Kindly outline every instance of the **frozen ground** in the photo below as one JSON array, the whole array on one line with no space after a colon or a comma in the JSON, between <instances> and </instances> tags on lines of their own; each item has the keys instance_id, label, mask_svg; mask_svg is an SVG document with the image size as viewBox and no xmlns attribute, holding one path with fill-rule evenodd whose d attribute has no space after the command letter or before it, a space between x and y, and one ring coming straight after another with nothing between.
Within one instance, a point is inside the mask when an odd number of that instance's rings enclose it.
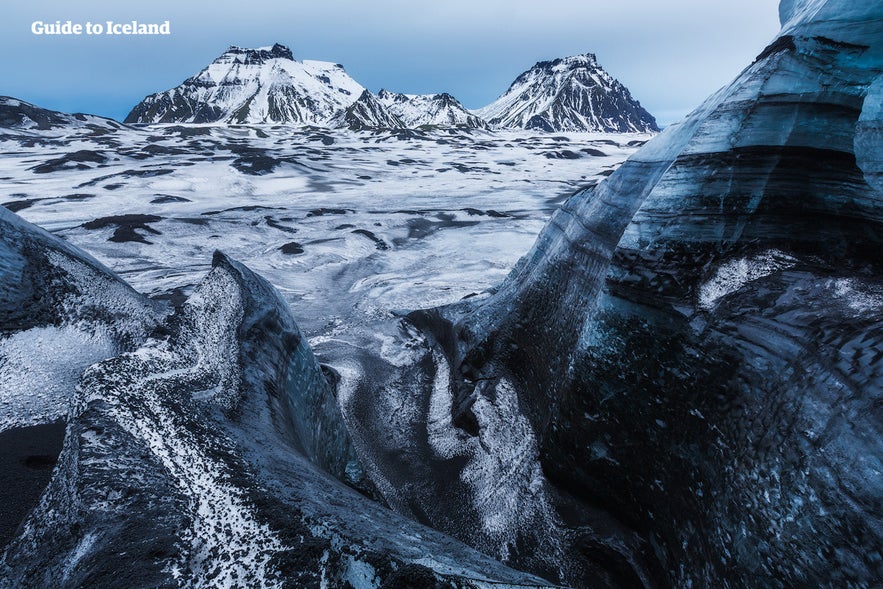
<instances>
[{"instance_id":1,"label":"frozen ground","mask_svg":"<svg viewBox=\"0 0 883 589\"><path fill-rule=\"evenodd\" d=\"M116 130L86 126L51 131L5 130L0 137L0 201L26 219L52 231L96 256L141 292L158 296L181 287L186 294L209 269L212 252L218 248L266 277L282 291L308 335L331 334L335 327L385 315L389 310L422 308L447 303L497 284L532 243L551 212L571 193L606 176L646 139L646 135L492 133L481 131L409 131L377 133L294 129L282 127L162 126Z\"/></svg>"}]
</instances>

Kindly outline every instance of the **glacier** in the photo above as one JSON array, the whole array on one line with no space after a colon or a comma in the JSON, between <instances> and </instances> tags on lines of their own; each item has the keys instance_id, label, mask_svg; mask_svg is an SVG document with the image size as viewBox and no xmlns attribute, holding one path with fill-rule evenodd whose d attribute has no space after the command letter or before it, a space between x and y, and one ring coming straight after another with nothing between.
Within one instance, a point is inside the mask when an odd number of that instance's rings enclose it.
<instances>
[{"instance_id":1,"label":"glacier","mask_svg":"<svg viewBox=\"0 0 883 589\"><path fill-rule=\"evenodd\" d=\"M56 411L44 420L65 419L68 431L50 486L5 552L0 586L100 586L122 581L133 586L203 585L250 577L253 583L373 587L387 583L472 587L550 585L547 579L510 570L493 559L390 510L372 463L360 454L358 425L344 409L359 378L356 350L381 348L390 366L407 366L410 353L399 349L399 321L391 310L454 301L496 283L526 249L556 204L581 186L601 180L649 136L549 135L479 130L387 131L305 130L263 126L169 125L96 129L72 119L43 130L17 118L2 130L5 218L60 245L72 264L94 255L149 298L120 283L120 295L132 296L151 310L152 324L120 344L90 352L73 326L40 339L9 324L10 340L62 347L69 371L37 381L45 358L17 342L16 355L31 362L19 370L16 383L59 383ZM101 289L92 272L70 304L73 312L97 304ZM211 254L219 245L272 279L279 293L229 256ZM9 106L46 120L62 116L10 98ZM24 418L23 396L7 398L10 388L0 387L13 418ZM291 558L302 551L301 535L312 547L332 543L313 558ZM112 551L123 544L141 564L131 568ZM10 209L53 230L53 236L19 219ZM497 534L510 516L502 514L486 526ZM483 457L472 468L479 489ZM303 318L303 329L294 324L288 308ZM91 354L74 364L73 350ZM574 175L572 157L585 165ZM35 276L58 271L37 268ZM245 553L251 562L236 565Z\"/></svg>"},{"instance_id":2,"label":"glacier","mask_svg":"<svg viewBox=\"0 0 883 589\"><path fill-rule=\"evenodd\" d=\"M19 200L22 214L107 257L118 274L171 300L166 308L136 293L78 249L4 212L5 226L28 239L39 263L35 278L87 268L90 281L76 283L75 296L88 297L96 276L113 287L112 304L146 309L144 322L126 323L116 349L102 349L69 390L68 432L50 485L0 560L0 586L212 585L410 587L876 587L883 578L883 444L880 431L883 382L880 143L883 2L784 0L780 6L782 32L733 82L617 165L593 167L596 177L555 208L533 245L500 282L473 280L482 287L420 297L407 287L450 271L452 253L467 254L444 240L445 232L512 227L531 207L504 206L518 191L503 187L493 208L452 207L436 190L512 168L504 155L517 145L554 165L616 160L626 147L612 138L577 150L573 137L493 135L485 129L361 131L358 142L373 141L372 161L353 161L354 131L310 132L296 139L273 128L148 127L68 140L77 157L61 156L47 182L127 186L128 202L188 213L114 218L105 211L107 195L78 200L42 197ZM440 171L406 185L423 210L396 210L388 226L361 202L370 183L351 176L404 178L418 159L433 167L467 144L485 156L454 181ZM4 289L24 322L1 341L51 324L80 330L80 319L27 302L28 283L5 281L23 272L22 241L4 234ZM246 265L218 252L208 267L172 262L205 254L205 237L224 233L228 251L251 253ZM5 162L21 191L31 187L38 160L26 154ZM231 186L231 202L246 191L258 200L244 210L199 195L208 186ZM324 172L355 166L339 194L322 202L319 188ZM231 147L222 174L192 153L219 145ZM140 138L121 164L104 160L121 134ZM297 278L327 276L292 295L299 256L314 256ZM320 232L345 231L348 251L329 249ZM283 183L309 213L269 195ZM15 136L58 141L25 123ZM151 136L162 153L145 157ZM254 255L253 236L269 242ZM193 164L167 172L169 161ZM173 280L190 285L168 294ZM415 149L432 140L440 151ZM272 142L296 142L274 151Z\"/></svg>"},{"instance_id":3,"label":"glacier","mask_svg":"<svg viewBox=\"0 0 883 589\"><path fill-rule=\"evenodd\" d=\"M584 570L562 572L564 582L590 586L598 563L610 584L681 586L874 586L881 580L881 448L878 407L883 386L883 331L877 311L881 302L879 153L880 3L783 2L783 32L734 80L684 120L653 139L604 182L571 198L555 213L531 250L489 298L415 313L412 320L434 336L449 374L452 422L466 435L481 436L487 420L477 406L497 398L500 384L515 389L522 413L529 419L544 477L557 494L554 503L570 534L571 560Z\"/></svg>"},{"instance_id":4,"label":"glacier","mask_svg":"<svg viewBox=\"0 0 883 589\"><path fill-rule=\"evenodd\" d=\"M156 333L134 350L95 364L84 372L75 391L64 444L51 484L0 561L1 586L143 586L176 585L196 587L236 586L341 586L361 577L358 587L377 587L382 582L408 583L413 577L477 588L492 583L515 587L547 587L544 580L509 569L471 549L393 513L331 476L352 477L359 470L329 384L274 288L240 264L218 253L205 280Z\"/></svg>"}]
</instances>

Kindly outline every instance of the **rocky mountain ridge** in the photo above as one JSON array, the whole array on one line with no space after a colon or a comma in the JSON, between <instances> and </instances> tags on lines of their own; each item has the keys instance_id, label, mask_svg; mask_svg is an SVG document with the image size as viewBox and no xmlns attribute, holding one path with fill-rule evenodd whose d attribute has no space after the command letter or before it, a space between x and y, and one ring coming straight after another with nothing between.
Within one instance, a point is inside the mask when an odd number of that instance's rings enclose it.
<instances>
[{"instance_id":1,"label":"rocky mountain ridge","mask_svg":"<svg viewBox=\"0 0 883 589\"><path fill-rule=\"evenodd\" d=\"M233 46L198 73L175 88L147 96L126 117L125 122L146 124L167 123L285 124L354 129L385 128L510 128L548 131L653 132L658 130L654 119L631 96L627 89L603 70L591 54L539 63L516 79L507 92L491 105L471 112L449 93L414 95L381 90L375 96L347 74L340 64L309 60L297 61L288 47L275 45L251 49Z\"/></svg>"},{"instance_id":2,"label":"rocky mountain ridge","mask_svg":"<svg viewBox=\"0 0 883 589\"><path fill-rule=\"evenodd\" d=\"M494 127L536 129L547 131L576 131L593 130L609 132L655 132L659 130L655 120L631 95L629 90L600 67L594 54L586 54L539 62L518 77L504 94L492 103L475 112Z\"/></svg>"}]
</instances>

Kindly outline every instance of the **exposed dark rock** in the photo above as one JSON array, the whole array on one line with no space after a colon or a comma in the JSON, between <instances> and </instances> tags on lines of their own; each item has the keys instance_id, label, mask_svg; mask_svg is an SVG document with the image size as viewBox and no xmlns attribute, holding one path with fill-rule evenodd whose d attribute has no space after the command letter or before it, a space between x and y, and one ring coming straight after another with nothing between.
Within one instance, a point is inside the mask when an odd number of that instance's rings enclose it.
<instances>
[{"instance_id":1,"label":"exposed dark rock","mask_svg":"<svg viewBox=\"0 0 883 589\"><path fill-rule=\"evenodd\" d=\"M103 154L88 150L79 150L47 161L32 168L34 173L48 173L76 169L82 170L92 168L85 163L95 163L99 164L107 162L107 157Z\"/></svg>"},{"instance_id":2,"label":"exposed dark rock","mask_svg":"<svg viewBox=\"0 0 883 589\"><path fill-rule=\"evenodd\" d=\"M158 196L150 201L151 204L166 204L170 203L191 202L189 199L183 197L172 195L156 195Z\"/></svg>"},{"instance_id":3,"label":"exposed dark rock","mask_svg":"<svg viewBox=\"0 0 883 589\"><path fill-rule=\"evenodd\" d=\"M326 208L322 207L324 208L312 209L307 213L307 217L319 216L328 215L343 215L354 211L348 209L334 208Z\"/></svg>"},{"instance_id":4,"label":"exposed dark rock","mask_svg":"<svg viewBox=\"0 0 883 589\"><path fill-rule=\"evenodd\" d=\"M385 241L377 236L372 232L368 230L364 229L356 229L351 232L354 234L362 235L374 242L375 246L379 250L389 250L389 245Z\"/></svg>"},{"instance_id":5,"label":"exposed dark rock","mask_svg":"<svg viewBox=\"0 0 883 589\"><path fill-rule=\"evenodd\" d=\"M159 168L155 169L150 169L128 170L121 172L100 176L80 184L75 188L81 188L89 186L93 186L112 178L143 178L156 177L171 174L175 171L167 168ZM125 184L119 183L105 185L104 188L112 186L111 190L118 188Z\"/></svg>"},{"instance_id":6,"label":"exposed dark rock","mask_svg":"<svg viewBox=\"0 0 883 589\"><path fill-rule=\"evenodd\" d=\"M21 211L30 207L37 202L47 199L43 198L33 198L29 199L14 200L2 203L5 208L14 213Z\"/></svg>"},{"instance_id":7,"label":"exposed dark rock","mask_svg":"<svg viewBox=\"0 0 883 589\"><path fill-rule=\"evenodd\" d=\"M284 225L275 219L271 216L265 216L264 219L268 226L277 229L286 233L297 233L297 229L295 228Z\"/></svg>"},{"instance_id":8,"label":"exposed dark rock","mask_svg":"<svg viewBox=\"0 0 883 589\"><path fill-rule=\"evenodd\" d=\"M303 247L300 243L294 242L290 242L281 246L279 249L282 253L292 255L296 255L304 253Z\"/></svg>"},{"instance_id":9,"label":"exposed dark rock","mask_svg":"<svg viewBox=\"0 0 883 589\"><path fill-rule=\"evenodd\" d=\"M259 205L242 205L244 206L233 207L218 211L211 211L203 212L202 215L209 216L218 215L227 212L251 212L268 210L266 211L276 210L276 207L270 207Z\"/></svg>"},{"instance_id":10,"label":"exposed dark rock","mask_svg":"<svg viewBox=\"0 0 883 589\"><path fill-rule=\"evenodd\" d=\"M488 216L496 218L511 218L513 215L507 213L499 212L495 210L491 209L484 211L478 209L472 208L467 208L462 210L467 213L471 216Z\"/></svg>"},{"instance_id":11,"label":"exposed dark rock","mask_svg":"<svg viewBox=\"0 0 883 589\"><path fill-rule=\"evenodd\" d=\"M556 151L545 152L543 155L547 158L550 159L568 159L573 160L582 157L579 153L569 150L560 150Z\"/></svg>"},{"instance_id":12,"label":"exposed dark rock","mask_svg":"<svg viewBox=\"0 0 883 589\"><path fill-rule=\"evenodd\" d=\"M51 473L61 449L65 431L65 423L56 423L8 429L0 432L0 552L16 534L18 526L35 505L49 482Z\"/></svg>"},{"instance_id":13,"label":"exposed dark rock","mask_svg":"<svg viewBox=\"0 0 883 589\"><path fill-rule=\"evenodd\" d=\"M138 242L146 244L151 244L145 237L135 230L140 230L157 235L161 233L148 224L160 222L163 218L155 215L141 214L126 214L100 218L84 223L82 227L89 230L102 229L109 226L117 227L108 241L119 242Z\"/></svg>"}]
</instances>

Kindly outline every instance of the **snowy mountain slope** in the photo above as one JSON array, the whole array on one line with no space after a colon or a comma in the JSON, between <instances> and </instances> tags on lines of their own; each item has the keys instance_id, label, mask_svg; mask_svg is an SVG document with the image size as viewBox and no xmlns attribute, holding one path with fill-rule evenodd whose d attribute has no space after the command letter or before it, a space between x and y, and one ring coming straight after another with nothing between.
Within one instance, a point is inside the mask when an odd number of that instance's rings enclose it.
<instances>
[{"instance_id":1,"label":"snowy mountain slope","mask_svg":"<svg viewBox=\"0 0 883 589\"><path fill-rule=\"evenodd\" d=\"M533 129L556 131L658 132L655 120L631 95L628 89L601 68L593 54L584 54L551 61L539 62L516 79L505 93L492 103L473 112L495 127Z\"/></svg>"},{"instance_id":2,"label":"snowy mountain slope","mask_svg":"<svg viewBox=\"0 0 883 589\"><path fill-rule=\"evenodd\" d=\"M398 116L389 111L386 106L377 99L367 88L353 104L339 113L332 119L330 126L337 128L347 128L352 130L373 129L394 129L408 127Z\"/></svg>"},{"instance_id":3,"label":"snowy mountain slope","mask_svg":"<svg viewBox=\"0 0 883 589\"><path fill-rule=\"evenodd\" d=\"M466 109L458 100L448 93L420 95L411 95L391 92L383 89L377 95L379 102L386 106L390 112L399 117L407 126L412 128L424 126L485 128L486 124L483 120Z\"/></svg>"},{"instance_id":4,"label":"snowy mountain slope","mask_svg":"<svg viewBox=\"0 0 883 589\"><path fill-rule=\"evenodd\" d=\"M346 73L340 64L310 60L296 61L288 47L277 45L251 49L233 46L201 71L175 88L148 96L133 108L124 121L128 123L222 123L235 124L276 123L347 128L351 129L417 127L515 128L551 131L653 132L658 130L654 119L631 96L628 90L599 66L593 55L587 54L539 63L516 79L504 95L492 104L471 113L449 93L418 95L397 93L382 89L375 97Z\"/></svg>"},{"instance_id":5,"label":"snowy mountain slope","mask_svg":"<svg viewBox=\"0 0 883 589\"><path fill-rule=\"evenodd\" d=\"M27 102L6 96L0 96L0 128L17 129L33 129L43 131L65 127L91 127L96 130L107 129L119 129L124 126L113 120L98 116L78 113L74 114L68 114L39 107Z\"/></svg>"},{"instance_id":6,"label":"snowy mountain slope","mask_svg":"<svg viewBox=\"0 0 883 589\"><path fill-rule=\"evenodd\" d=\"M324 124L338 112L355 102L364 89L346 73L340 64L312 60L296 61L288 47L276 44L271 47L248 49L233 46L200 72L173 89L148 96L125 117L128 123L166 123L173 122L194 123L217 122L241 124L246 123L265 123Z\"/></svg>"}]
</instances>

